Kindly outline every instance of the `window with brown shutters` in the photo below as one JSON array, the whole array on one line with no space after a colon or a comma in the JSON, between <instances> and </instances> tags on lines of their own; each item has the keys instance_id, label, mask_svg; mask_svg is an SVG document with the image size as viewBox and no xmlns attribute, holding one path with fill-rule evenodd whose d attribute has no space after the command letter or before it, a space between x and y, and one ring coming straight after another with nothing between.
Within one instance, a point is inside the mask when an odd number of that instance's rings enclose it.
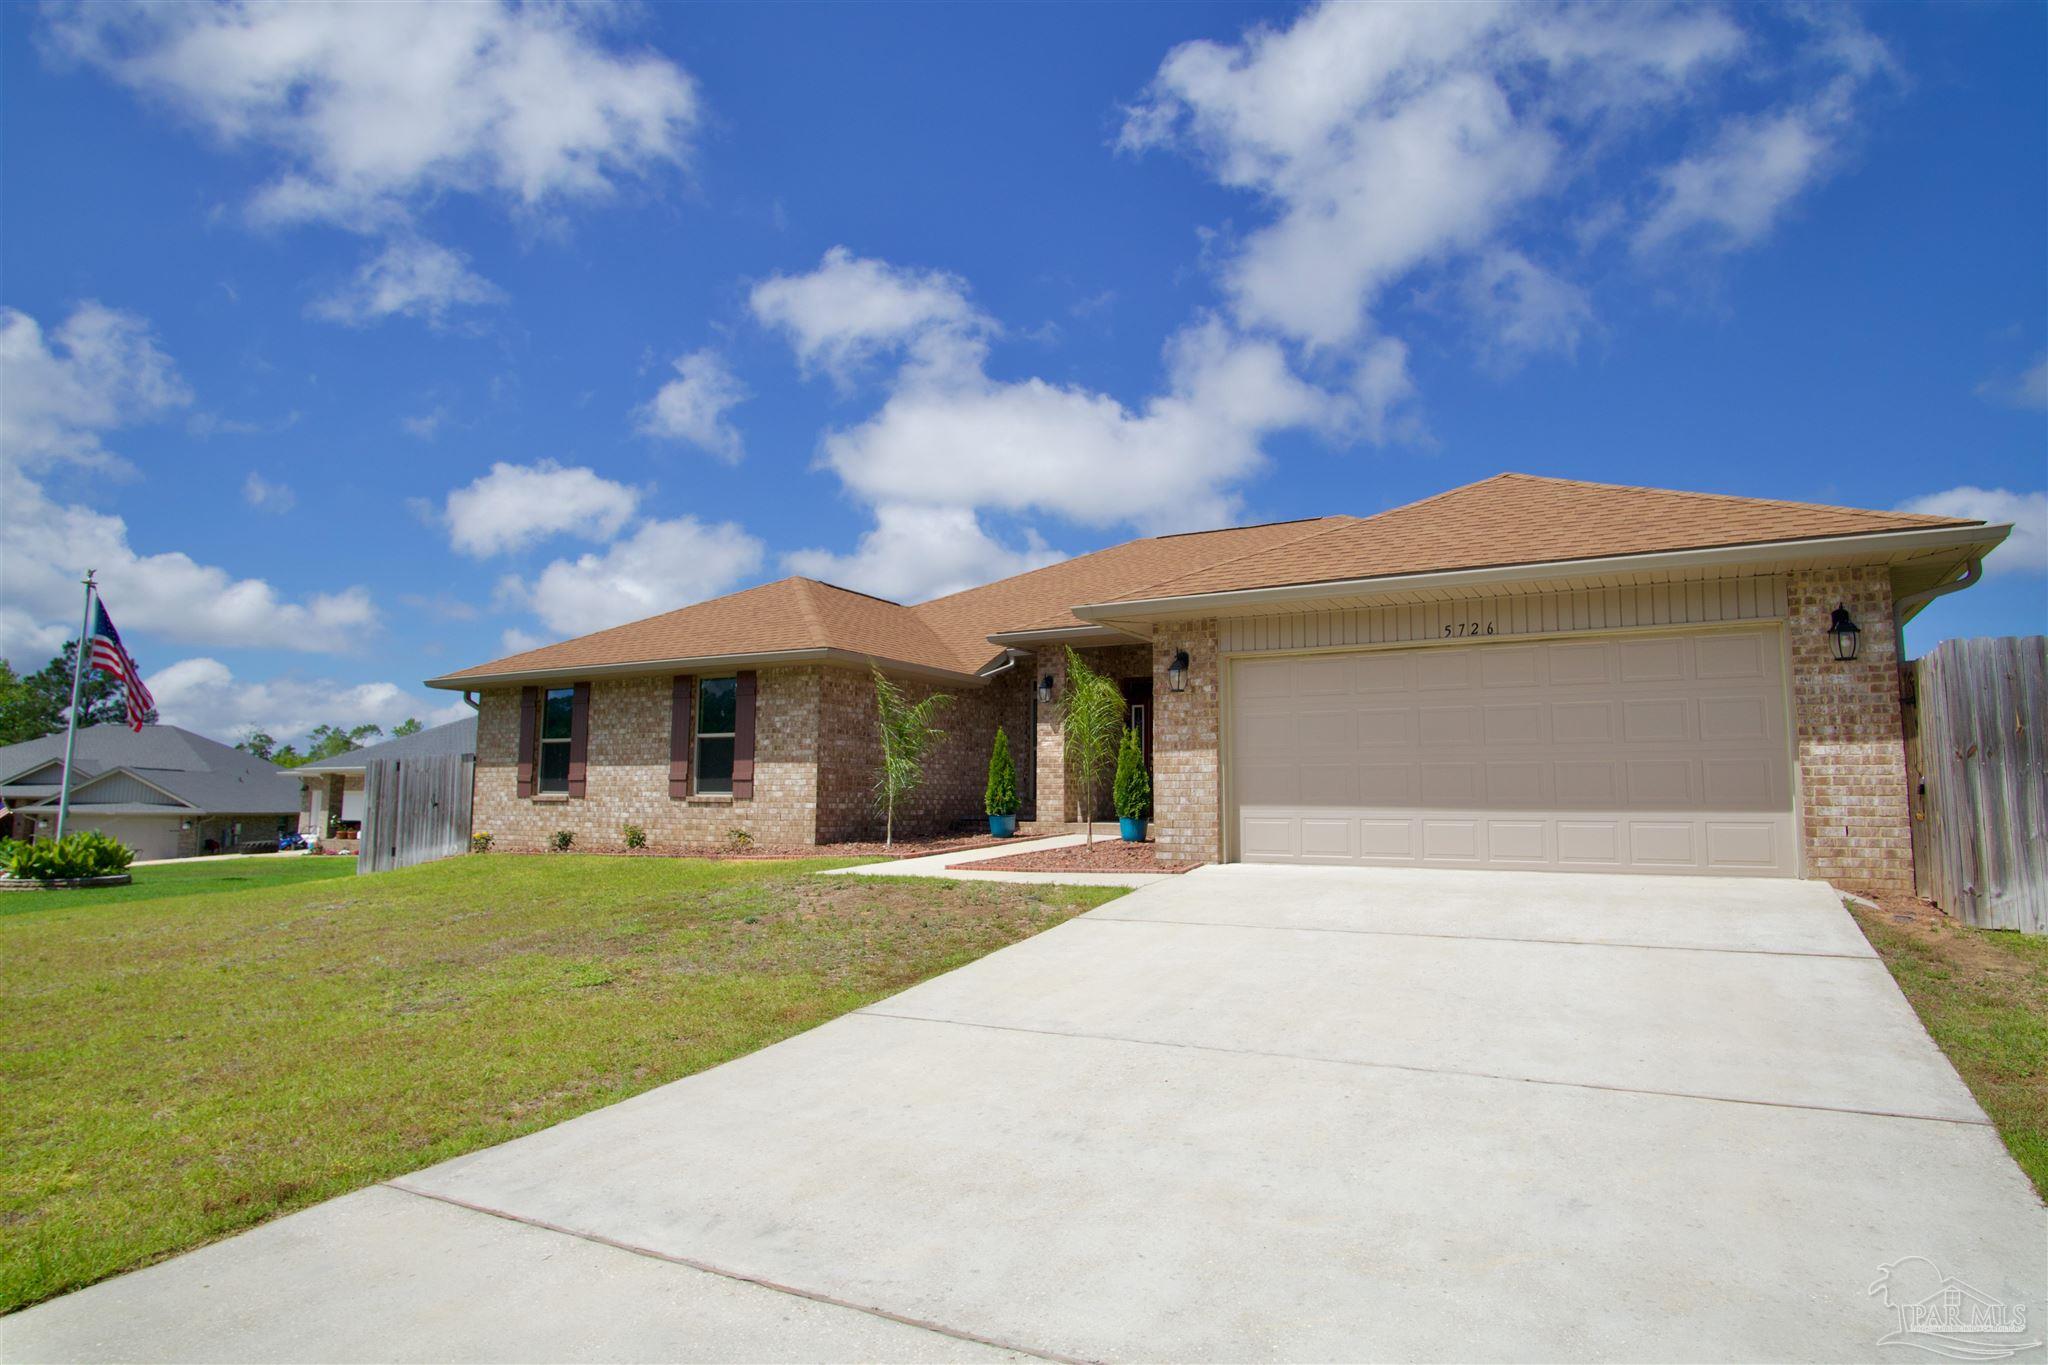
<instances>
[{"instance_id":1,"label":"window with brown shutters","mask_svg":"<svg viewBox=\"0 0 2048 1365\"><path fill-rule=\"evenodd\" d=\"M694 791L699 794L732 795L739 707L738 702L739 687L737 676L698 678L696 686L695 726L693 763Z\"/></svg>"},{"instance_id":2,"label":"window with brown shutters","mask_svg":"<svg viewBox=\"0 0 2048 1365\"><path fill-rule=\"evenodd\" d=\"M757 673L743 670L737 677L737 708L731 790L735 799L751 799L754 795L756 722Z\"/></svg>"},{"instance_id":3,"label":"window with brown shutters","mask_svg":"<svg viewBox=\"0 0 2048 1365\"><path fill-rule=\"evenodd\" d=\"M588 682L578 682L573 688L566 791L571 798L585 797L587 783L590 696L591 686Z\"/></svg>"},{"instance_id":4,"label":"window with brown shutters","mask_svg":"<svg viewBox=\"0 0 2048 1365\"><path fill-rule=\"evenodd\" d=\"M693 734L693 709L696 681L691 675L679 675L673 679L671 709L671 736L669 782L669 795L672 800L686 799L690 794L690 756Z\"/></svg>"},{"instance_id":5,"label":"window with brown shutters","mask_svg":"<svg viewBox=\"0 0 2048 1365\"><path fill-rule=\"evenodd\" d=\"M576 693L573 687L547 689L540 698L536 790L539 794L568 794Z\"/></svg>"},{"instance_id":6,"label":"window with brown shutters","mask_svg":"<svg viewBox=\"0 0 2048 1365\"><path fill-rule=\"evenodd\" d=\"M535 790L535 770L539 699L539 688L527 685L520 690L519 711L517 769L517 796L522 799L533 797Z\"/></svg>"}]
</instances>

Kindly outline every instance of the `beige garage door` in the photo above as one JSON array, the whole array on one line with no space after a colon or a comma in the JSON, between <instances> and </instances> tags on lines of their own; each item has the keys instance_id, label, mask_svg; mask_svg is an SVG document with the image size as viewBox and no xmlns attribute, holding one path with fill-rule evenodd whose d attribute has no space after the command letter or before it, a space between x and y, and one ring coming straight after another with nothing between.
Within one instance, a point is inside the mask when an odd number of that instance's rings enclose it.
<instances>
[{"instance_id":1,"label":"beige garage door","mask_svg":"<svg viewBox=\"0 0 2048 1365\"><path fill-rule=\"evenodd\" d=\"M1438 647L1234 661L1231 674L1229 780L1237 827L1236 855L1246 861L1449 866L1590 871L1797 875L1779 631L1773 629Z\"/></svg>"}]
</instances>

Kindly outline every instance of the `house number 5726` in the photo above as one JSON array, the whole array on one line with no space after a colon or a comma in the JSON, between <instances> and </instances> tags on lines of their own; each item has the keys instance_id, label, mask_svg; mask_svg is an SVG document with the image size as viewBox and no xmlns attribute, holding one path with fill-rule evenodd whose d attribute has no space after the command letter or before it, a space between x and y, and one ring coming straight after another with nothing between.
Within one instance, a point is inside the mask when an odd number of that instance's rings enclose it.
<instances>
[{"instance_id":1,"label":"house number 5726","mask_svg":"<svg viewBox=\"0 0 2048 1365\"><path fill-rule=\"evenodd\" d=\"M1443 638L1456 638L1472 636L1491 636L1496 633L1494 621L1477 622L1460 622L1444 624L1442 632Z\"/></svg>"}]
</instances>

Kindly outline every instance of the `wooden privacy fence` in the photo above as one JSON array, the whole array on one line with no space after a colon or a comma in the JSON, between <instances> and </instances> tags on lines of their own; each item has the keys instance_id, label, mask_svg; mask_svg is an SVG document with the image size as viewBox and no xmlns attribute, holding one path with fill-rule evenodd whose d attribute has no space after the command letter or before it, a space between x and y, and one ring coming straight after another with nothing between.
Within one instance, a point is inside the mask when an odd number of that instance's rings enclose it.
<instances>
[{"instance_id":1,"label":"wooden privacy fence","mask_svg":"<svg viewBox=\"0 0 2048 1365\"><path fill-rule=\"evenodd\" d=\"M467 852L470 837L474 756L445 754L368 762L365 774L365 809L358 866L359 874L389 870Z\"/></svg>"},{"instance_id":2,"label":"wooden privacy fence","mask_svg":"<svg viewBox=\"0 0 2048 1365\"><path fill-rule=\"evenodd\" d=\"M2048 637L1948 640L1909 667L1907 724L1909 775L1913 787L1915 890L1969 925L2048 934Z\"/></svg>"}]
</instances>

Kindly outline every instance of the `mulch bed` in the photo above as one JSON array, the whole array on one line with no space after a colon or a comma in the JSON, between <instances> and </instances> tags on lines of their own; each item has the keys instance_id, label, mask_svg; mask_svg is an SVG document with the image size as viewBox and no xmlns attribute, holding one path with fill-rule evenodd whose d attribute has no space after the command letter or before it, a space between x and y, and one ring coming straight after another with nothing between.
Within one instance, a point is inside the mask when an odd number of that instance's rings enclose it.
<instances>
[{"instance_id":1,"label":"mulch bed","mask_svg":"<svg viewBox=\"0 0 2048 1365\"><path fill-rule=\"evenodd\" d=\"M829 857L882 857L904 859L972 850L1005 842L985 834L912 838L899 836L889 848L880 841L855 841L793 846L750 844L737 847L730 842L630 849L617 845L597 846L573 845L569 853L599 856L683 858L715 860L782 860ZM545 855L551 850L528 848L493 848L493 853Z\"/></svg>"},{"instance_id":2,"label":"mulch bed","mask_svg":"<svg viewBox=\"0 0 2048 1365\"><path fill-rule=\"evenodd\" d=\"M1093 843L1059 847L1016 854L1005 857L952 864L948 869L1055 872L1163 873L1181 874L1203 865L1201 861L1165 862L1157 860L1157 848L1153 841L1127 842L1112 834Z\"/></svg>"}]
</instances>

